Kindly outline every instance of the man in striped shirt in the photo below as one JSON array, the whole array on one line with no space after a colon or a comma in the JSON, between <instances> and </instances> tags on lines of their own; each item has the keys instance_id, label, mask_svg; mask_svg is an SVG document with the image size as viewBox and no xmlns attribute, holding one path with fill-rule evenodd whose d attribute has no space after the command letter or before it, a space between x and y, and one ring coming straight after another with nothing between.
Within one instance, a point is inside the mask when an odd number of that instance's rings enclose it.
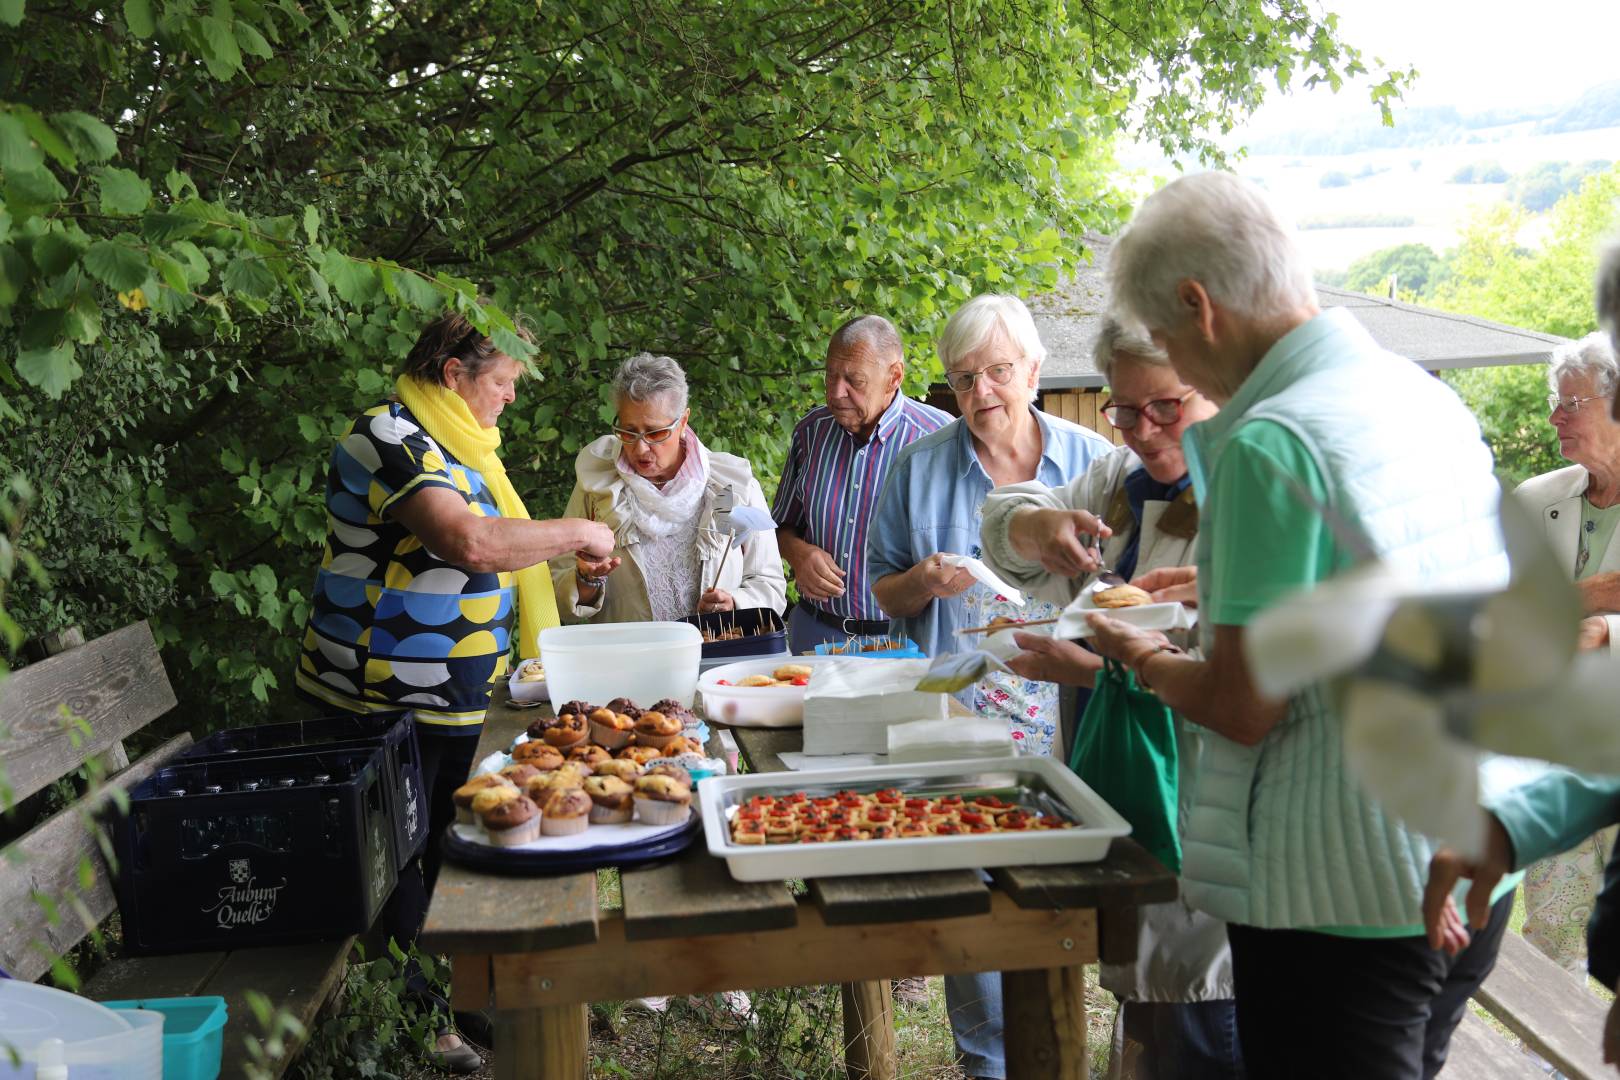
<instances>
[{"instance_id":1,"label":"man in striped shirt","mask_svg":"<svg viewBox=\"0 0 1620 1080\"><path fill-rule=\"evenodd\" d=\"M904 374L903 345L895 326L879 315L860 315L844 323L832 335L826 357L826 405L815 408L797 425L773 508L779 546L792 569L800 597L789 618L790 649L797 654L822 642L859 634L888 634L890 625L871 592L865 554L868 523L890 467L904 446L950 422L949 414L906 397L900 390Z\"/></svg>"}]
</instances>

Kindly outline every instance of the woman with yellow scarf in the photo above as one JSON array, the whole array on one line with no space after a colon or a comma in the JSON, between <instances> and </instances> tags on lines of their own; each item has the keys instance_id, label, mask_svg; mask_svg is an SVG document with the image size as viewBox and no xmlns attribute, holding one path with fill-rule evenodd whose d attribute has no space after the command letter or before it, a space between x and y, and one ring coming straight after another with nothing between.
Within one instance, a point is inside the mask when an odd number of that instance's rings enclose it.
<instances>
[{"instance_id":1,"label":"woman with yellow scarf","mask_svg":"<svg viewBox=\"0 0 1620 1080\"><path fill-rule=\"evenodd\" d=\"M454 816L451 794L469 773L493 682L505 675L512 645L522 658L536 655L539 630L560 622L546 560L567 552L605 559L616 545L610 528L584 519L531 521L499 458L498 416L513 399L522 368L457 313L437 318L424 330L402 366L394 398L367 410L355 420L333 450L326 492L329 530L295 681L300 694L322 707L364 713L414 709L431 838L422 860L405 868L385 916L387 930L404 946L417 937L438 868L438 835ZM436 1057L453 1072L479 1068L478 1055L445 1026ZM427 983L416 972L409 987L427 996Z\"/></svg>"}]
</instances>

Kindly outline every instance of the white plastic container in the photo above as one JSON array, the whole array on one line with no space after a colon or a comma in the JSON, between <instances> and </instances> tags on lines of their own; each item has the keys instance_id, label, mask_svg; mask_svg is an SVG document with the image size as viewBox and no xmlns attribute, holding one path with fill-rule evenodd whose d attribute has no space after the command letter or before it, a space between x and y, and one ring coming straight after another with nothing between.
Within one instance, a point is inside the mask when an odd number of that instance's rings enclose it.
<instances>
[{"instance_id":1,"label":"white plastic container","mask_svg":"<svg viewBox=\"0 0 1620 1080\"><path fill-rule=\"evenodd\" d=\"M545 662L547 691L554 706L574 700L600 704L617 697L625 697L644 708L663 698L673 698L690 709L697 688L703 635L694 625L678 622L638 622L596 625L572 625L544 629L540 635L540 650Z\"/></svg>"},{"instance_id":2,"label":"white plastic container","mask_svg":"<svg viewBox=\"0 0 1620 1080\"><path fill-rule=\"evenodd\" d=\"M704 671L699 679L703 715L709 720L736 727L795 727L802 726L806 686L768 687L745 687L719 684L721 679L733 684L750 675L767 674L786 664L804 665L812 669L844 658L831 656L778 656L741 660Z\"/></svg>"},{"instance_id":3,"label":"white plastic container","mask_svg":"<svg viewBox=\"0 0 1620 1080\"><path fill-rule=\"evenodd\" d=\"M134 1018L68 992L15 980L0 980L0 1077L4 1080L32 1080L35 1076L34 1049L48 1038L63 1040L62 1063L67 1066L71 1080L162 1080L162 1015ZM16 1048L22 1060L21 1066L12 1066L9 1049Z\"/></svg>"}]
</instances>

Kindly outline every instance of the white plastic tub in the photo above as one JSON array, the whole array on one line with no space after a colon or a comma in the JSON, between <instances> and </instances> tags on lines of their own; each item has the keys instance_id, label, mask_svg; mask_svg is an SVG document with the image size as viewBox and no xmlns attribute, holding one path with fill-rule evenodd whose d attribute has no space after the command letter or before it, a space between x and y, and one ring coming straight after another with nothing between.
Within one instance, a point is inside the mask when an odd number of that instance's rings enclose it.
<instances>
[{"instance_id":1,"label":"white plastic tub","mask_svg":"<svg viewBox=\"0 0 1620 1080\"><path fill-rule=\"evenodd\" d=\"M803 665L812 669L845 658L829 656L795 656L781 655L741 660L703 671L698 686L701 693L703 715L708 719L726 725L742 727L795 727L802 726L806 686L773 687L720 686L722 679L734 684L751 674L770 674L776 669L787 664Z\"/></svg>"},{"instance_id":2,"label":"white plastic tub","mask_svg":"<svg viewBox=\"0 0 1620 1080\"><path fill-rule=\"evenodd\" d=\"M4 1080L28 1080L35 1075L34 1051L42 1040L54 1038L65 1042L63 1059L73 1080L162 1080L162 1014L135 1018L64 991L8 979L0 981L0 1077ZM8 1050L14 1048L20 1054L21 1063L13 1066Z\"/></svg>"},{"instance_id":3,"label":"white plastic tub","mask_svg":"<svg viewBox=\"0 0 1620 1080\"><path fill-rule=\"evenodd\" d=\"M691 708L698 680L703 635L694 625L678 622L638 622L613 624L558 626L541 631L540 650L545 662L547 692L554 706L575 700L599 704L623 696L644 707L664 698L672 698Z\"/></svg>"}]
</instances>

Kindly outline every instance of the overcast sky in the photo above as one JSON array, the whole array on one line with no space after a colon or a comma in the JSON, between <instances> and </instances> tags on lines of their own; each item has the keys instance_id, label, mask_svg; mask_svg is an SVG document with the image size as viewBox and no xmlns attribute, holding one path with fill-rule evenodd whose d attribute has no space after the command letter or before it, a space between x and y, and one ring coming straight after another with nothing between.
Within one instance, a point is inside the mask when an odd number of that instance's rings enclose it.
<instances>
[{"instance_id":1,"label":"overcast sky","mask_svg":"<svg viewBox=\"0 0 1620 1080\"><path fill-rule=\"evenodd\" d=\"M1357 0L1316 0L1320 7L1339 13L1342 39L1361 49L1370 66L1379 57L1392 66L1417 66L1420 77L1404 99L1408 105L1454 105L1464 110L1568 102L1593 85L1620 78L1620 0ZM1320 124L1325 118L1361 115L1376 121L1377 109L1368 103L1365 85L1346 85L1336 96L1324 88L1307 93L1297 89L1284 97L1275 92L1245 129L1252 134Z\"/></svg>"}]
</instances>

